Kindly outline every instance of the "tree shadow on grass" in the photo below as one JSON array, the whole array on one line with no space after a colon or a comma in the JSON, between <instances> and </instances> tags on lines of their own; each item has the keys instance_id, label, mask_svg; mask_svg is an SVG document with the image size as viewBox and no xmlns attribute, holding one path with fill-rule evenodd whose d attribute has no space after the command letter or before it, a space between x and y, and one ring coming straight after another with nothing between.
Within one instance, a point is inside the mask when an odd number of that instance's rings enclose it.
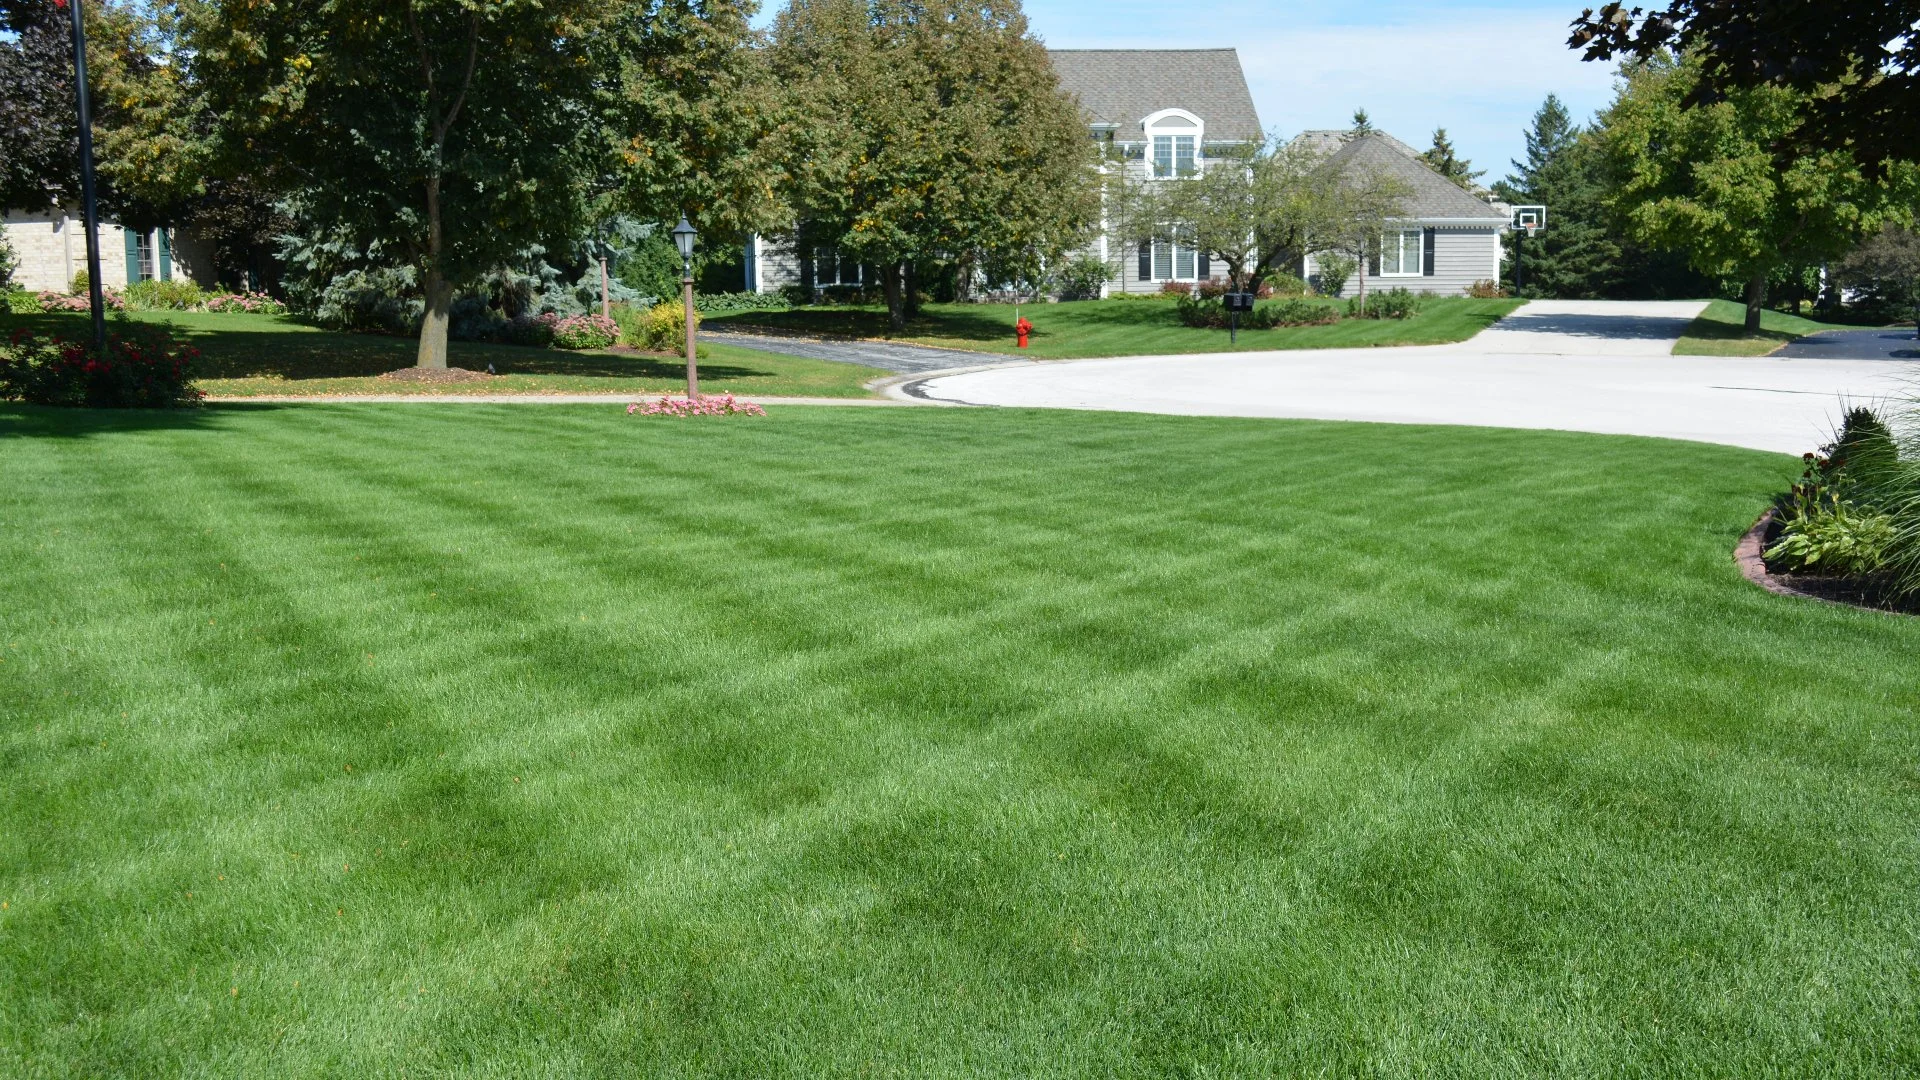
<instances>
[{"instance_id":1,"label":"tree shadow on grass","mask_svg":"<svg viewBox=\"0 0 1920 1080\"><path fill-rule=\"evenodd\" d=\"M929 338L963 341L1002 342L1013 336L1014 306L1008 304L932 305L908 321L905 330L897 334L890 332L885 309L876 306L799 308L785 311L752 311L713 317L705 324L713 329L749 332L768 330L829 338L872 338L898 340ZM1023 305L1020 311L1037 324L1035 337L1046 336L1050 326L1059 334L1086 329L1159 328L1179 325L1177 315L1169 304L1131 301L1082 301Z\"/></svg>"},{"instance_id":2,"label":"tree shadow on grass","mask_svg":"<svg viewBox=\"0 0 1920 1080\"><path fill-rule=\"evenodd\" d=\"M233 412L264 411L286 407L272 403L250 404L222 404L180 409L94 409L53 407L6 403L0 405L0 441L12 439L83 439L146 431L209 431L222 429Z\"/></svg>"}]
</instances>

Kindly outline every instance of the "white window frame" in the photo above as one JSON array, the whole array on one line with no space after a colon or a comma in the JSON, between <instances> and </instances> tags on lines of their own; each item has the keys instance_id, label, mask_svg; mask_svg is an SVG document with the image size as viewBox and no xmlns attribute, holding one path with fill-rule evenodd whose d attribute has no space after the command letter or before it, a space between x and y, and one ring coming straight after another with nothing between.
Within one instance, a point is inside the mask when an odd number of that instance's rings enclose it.
<instances>
[{"instance_id":1,"label":"white window frame","mask_svg":"<svg viewBox=\"0 0 1920 1080\"><path fill-rule=\"evenodd\" d=\"M1164 237L1157 237L1150 241L1150 268L1153 274L1146 280L1150 283L1179 282L1195 283L1204 280L1198 276L1199 249L1193 245ZM1161 273L1163 265L1167 272ZM1185 274L1181 273L1184 264Z\"/></svg>"},{"instance_id":2,"label":"white window frame","mask_svg":"<svg viewBox=\"0 0 1920 1080\"><path fill-rule=\"evenodd\" d=\"M1379 277L1418 277L1424 275L1424 228L1402 228L1385 234L1381 240ZM1397 269L1389 270L1388 251L1394 250ZM1409 249L1411 253L1411 270L1407 269Z\"/></svg>"},{"instance_id":3,"label":"white window frame","mask_svg":"<svg viewBox=\"0 0 1920 1080\"><path fill-rule=\"evenodd\" d=\"M1157 180L1186 178L1199 175L1204 167L1204 122L1196 115L1181 109L1165 109L1150 115L1141 121L1145 137L1144 155L1148 176Z\"/></svg>"},{"instance_id":4,"label":"white window frame","mask_svg":"<svg viewBox=\"0 0 1920 1080\"><path fill-rule=\"evenodd\" d=\"M158 278L158 246L156 236L151 232L136 233L136 257L140 282Z\"/></svg>"}]
</instances>

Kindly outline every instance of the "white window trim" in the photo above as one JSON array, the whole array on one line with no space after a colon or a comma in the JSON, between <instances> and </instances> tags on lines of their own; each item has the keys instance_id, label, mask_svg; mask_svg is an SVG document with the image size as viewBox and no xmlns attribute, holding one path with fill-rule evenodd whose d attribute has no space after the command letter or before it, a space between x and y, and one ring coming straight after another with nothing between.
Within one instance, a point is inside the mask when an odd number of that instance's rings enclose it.
<instances>
[{"instance_id":1,"label":"white window trim","mask_svg":"<svg viewBox=\"0 0 1920 1080\"><path fill-rule=\"evenodd\" d=\"M1197 247L1157 237L1149 242L1150 249L1149 266L1155 272L1143 281L1154 284L1170 282L1181 282L1196 283L1209 279L1200 277L1198 270L1201 252ZM1184 252L1192 256L1194 274L1183 276L1178 273L1180 256ZM1172 271L1172 276L1159 276L1157 269L1160 251L1164 248L1167 253L1167 262Z\"/></svg>"},{"instance_id":2,"label":"white window trim","mask_svg":"<svg viewBox=\"0 0 1920 1080\"><path fill-rule=\"evenodd\" d=\"M1156 112L1141 120L1145 140L1143 157L1148 177L1152 179L1177 179L1201 174L1205 167L1205 124L1199 116L1182 109L1173 108ZM1154 148L1156 136L1177 137L1192 137L1194 150L1194 166L1192 172L1184 175L1177 172L1177 149L1174 155L1174 172L1168 177L1157 176Z\"/></svg>"},{"instance_id":3,"label":"white window trim","mask_svg":"<svg viewBox=\"0 0 1920 1080\"><path fill-rule=\"evenodd\" d=\"M1381 270L1377 276L1384 277L1424 277L1424 228L1398 228L1383 235L1381 243ZM1399 238L1402 269L1395 271L1386 271L1385 249L1386 239L1390 236ZM1405 270L1406 240L1409 236L1414 238L1413 248L1412 271Z\"/></svg>"}]
</instances>

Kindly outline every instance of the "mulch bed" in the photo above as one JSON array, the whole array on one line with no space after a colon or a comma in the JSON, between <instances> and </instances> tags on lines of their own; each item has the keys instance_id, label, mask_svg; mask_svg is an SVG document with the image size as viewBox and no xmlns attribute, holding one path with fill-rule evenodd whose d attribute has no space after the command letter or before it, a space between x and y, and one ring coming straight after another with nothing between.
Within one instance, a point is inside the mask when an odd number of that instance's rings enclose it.
<instances>
[{"instance_id":1,"label":"mulch bed","mask_svg":"<svg viewBox=\"0 0 1920 1080\"><path fill-rule=\"evenodd\" d=\"M483 382L496 377L485 372L453 367L441 369L410 367L388 372L377 377L382 381L421 384L437 384Z\"/></svg>"},{"instance_id":2,"label":"mulch bed","mask_svg":"<svg viewBox=\"0 0 1920 1080\"><path fill-rule=\"evenodd\" d=\"M1866 579L1818 575L1775 573L1767 568L1763 554L1778 538L1781 528L1770 508L1742 538L1733 554L1741 573L1751 582L1776 594L1799 597L1870 610L1909 615L1920 614L1920 600L1895 598L1882 583Z\"/></svg>"}]
</instances>

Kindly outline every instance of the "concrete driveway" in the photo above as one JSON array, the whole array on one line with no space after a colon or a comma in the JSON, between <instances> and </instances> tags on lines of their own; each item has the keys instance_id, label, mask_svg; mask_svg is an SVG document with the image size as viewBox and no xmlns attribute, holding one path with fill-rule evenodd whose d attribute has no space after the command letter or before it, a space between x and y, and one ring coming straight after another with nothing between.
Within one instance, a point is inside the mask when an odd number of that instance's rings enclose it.
<instances>
[{"instance_id":1,"label":"concrete driveway","mask_svg":"<svg viewBox=\"0 0 1920 1080\"><path fill-rule=\"evenodd\" d=\"M1467 343L1442 346L1164 356L1024 364L932 377L896 389L925 399L960 404L1091 409L1198 415L1328 419L1555 429L1677 438L1796 453L1824 442L1848 403L1890 404L1920 385L1920 364L1902 360L1856 360L1689 357L1670 356L1674 343L1701 303L1535 301Z\"/></svg>"}]
</instances>

